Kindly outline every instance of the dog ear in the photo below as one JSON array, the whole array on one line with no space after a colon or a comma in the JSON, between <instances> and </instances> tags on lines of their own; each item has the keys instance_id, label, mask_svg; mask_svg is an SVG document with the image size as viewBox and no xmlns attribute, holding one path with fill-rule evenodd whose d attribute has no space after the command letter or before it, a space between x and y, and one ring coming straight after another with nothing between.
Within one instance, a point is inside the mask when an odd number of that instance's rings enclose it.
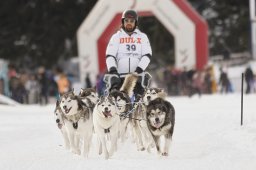
<instances>
[{"instance_id":1,"label":"dog ear","mask_svg":"<svg viewBox=\"0 0 256 170\"><path fill-rule=\"evenodd\" d=\"M93 102L92 104L91 100L88 100L88 107L93 108Z\"/></svg>"},{"instance_id":2,"label":"dog ear","mask_svg":"<svg viewBox=\"0 0 256 170\"><path fill-rule=\"evenodd\" d=\"M56 107L58 107L60 103L60 101L58 99L56 102Z\"/></svg>"},{"instance_id":3,"label":"dog ear","mask_svg":"<svg viewBox=\"0 0 256 170\"><path fill-rule=\"evenodd\" d=\"M143 93L143 97L144 96L149 88L145 88Z\"/></svg>"},{"instance_id":4,"label":"dog ear","mask_svg":"<svg viewBox=\"0 0 256 170\"><path fill-rule=\"evenodd\" d=\"M64 93L59 93L59 98L61 98L62 97Z\"/></svg>"},{"instance_id":5,"label":"dog ear","mask_svg":"<svg viewBox=\"0 0 256 170\"><path fill-rule=\"evenodd\" d=\"M77 96L75 96L74 99L77 100L78 104L78 110L81 110L82 109L84 104L82 100Z\"/></svg>"},{"instance_id":6,"label":"dog ear","mask_svg":"<svg viewBox=\"0 0 256 170\"><path fill-rule=\"evenodd\" d=\"M75 95L74 88L72 88L72 94Z\"/></svg>"},{"instance_id":7,"label":"dog ear","mask_svg":"<svg viewBox=\"0 0 256 170\"><path fill-rule=\"evenodd\" d=\"M167 112L170 112L171 110L175 110L174 109L171 103L167 101L164 101L164 104L167 109Z\"/></svg>"},{"instance_id":8,"label":"dog ear","mask_svg":"<svg viewBox=\"0 0 256 170\"><path fill-rule=\"evenodd\" d=\"M100 96L99 101L102 102L104 100L104 96Z\"/></svg>"},{"instance_id":9,"label":"dog ear","mask_svg":"<svg viewBox=\"0 0 256 170\"><path fill-rule=\"evenodd\" d=\"M79 94L80 95L83 93L84 89L82 88L81 87Z\"/></svg>"}]
</instances>

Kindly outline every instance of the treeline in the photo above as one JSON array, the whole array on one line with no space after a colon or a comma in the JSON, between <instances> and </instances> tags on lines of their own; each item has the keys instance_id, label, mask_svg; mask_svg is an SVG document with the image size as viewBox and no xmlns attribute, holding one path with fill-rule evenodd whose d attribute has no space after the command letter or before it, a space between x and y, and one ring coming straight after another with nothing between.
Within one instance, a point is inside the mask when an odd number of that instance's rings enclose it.
<instances>
[{"instance_id":1,"label":"treeline","mask_svg":"<svg viewBox=\"0 0 256 170\"><path fill-rule=\"evenodd\" d=\"M78 27L96 3L96 0L2 0L0 3L0 58L4 58L14 62L21 67L36 67L39 65L44 65L50 67L58 62L73 56L77 56L77 47L76 32ZM210 55L215 55L224 53L228 51L233 52L250 51L250 33L249 10L249 1L235 0L188 0L192 5L207 21L209 25L209 39ZM173 55L174 51L168 46L174 43L173 38L155 18L151 17L144 20L141 26L145 32L151 32L153 37L158 39L152 42L152 46L156 46L158 50L155 51L158 56ZM166 63L164 57L162 63ZM167 45L162 44L167 41ZM156 36L162 34L165 36Z\"/></svg>"}]
</instances>

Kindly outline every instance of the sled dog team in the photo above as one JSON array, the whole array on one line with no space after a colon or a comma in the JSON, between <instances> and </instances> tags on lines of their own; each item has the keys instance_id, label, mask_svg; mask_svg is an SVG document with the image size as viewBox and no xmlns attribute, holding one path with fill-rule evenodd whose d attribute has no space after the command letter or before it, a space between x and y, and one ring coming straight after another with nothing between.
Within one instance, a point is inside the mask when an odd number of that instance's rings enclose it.
<instances>
[{"instance_id":1,"label":"sled dog team","mask_svg":"<svg viewBox=\"0 0 256 170\"><path fill-rule=\"evenodd\" d=\"M149 153L152 147L156 147L158 153L164 156L168 156L169 150L174 128L175 120L175 110L171 103L165 99L166 94L162 89L156 88L151 88L145 89L145 92L140 101L132 104L130 99L132 95L134 87L138 78L135 74L128 74L120 90L113 90L106 96L102 96L98 98L95 88L82 89L78 95L75 95L73 91L62 94L56 104L54 112L56 123L62 134L65 148L76 154L81 154L85 157L88 157L93 135L95 133L98 140L98 153L103 154L105 159L109 159L117 150L118 138L123 142L127 137L127 133L131 134L137 146L137 150L142 151L146 149ZM163 142L159 139L162 135Z\"/></svg>"}]
</instances>

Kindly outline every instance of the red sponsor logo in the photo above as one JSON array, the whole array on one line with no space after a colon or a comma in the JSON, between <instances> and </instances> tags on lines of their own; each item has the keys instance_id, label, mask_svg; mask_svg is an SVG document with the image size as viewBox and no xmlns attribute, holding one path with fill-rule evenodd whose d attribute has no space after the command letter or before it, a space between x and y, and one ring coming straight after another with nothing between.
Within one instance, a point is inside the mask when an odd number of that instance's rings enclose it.
<instances>
[{"instance_id":1,"label":"red sponsor logo","mask_svg":"<svg viewBox=\"0 0 256 170\"><path fill-rule=\"evenodd\" d=\"M120 38L120 44L125 43L134 43L141 44L141 38L127 37L123 38Z\"/></svg>"}]
</instances>

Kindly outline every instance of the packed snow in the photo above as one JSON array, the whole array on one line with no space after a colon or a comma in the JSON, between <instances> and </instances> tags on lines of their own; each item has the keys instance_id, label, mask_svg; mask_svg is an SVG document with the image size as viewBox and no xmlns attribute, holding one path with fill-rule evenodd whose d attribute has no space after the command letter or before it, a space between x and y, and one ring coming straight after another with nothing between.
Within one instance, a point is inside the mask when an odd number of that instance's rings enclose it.
<instances>
[{"instance_id":1,"label":"packed snow","mask_svg":"<svg viewBox=\"0 0 256 170\"><path fill-rule=\"evenodd\" d=\"M124 143L118 142L118 149L110 159L105 160L103 155L98 155L97 143L96 136L93 137L92 145L88 159L72 153L64 149L62 136L56 125L53 114L55 105L51 104L46 106L32 105L0 105L0 114L1 118L0 125L0 169L5 170L35 170L56 169L68 170L72 169L109 170L144 170L154 170L158 169L165 170L175 169L180 170L203 170L207 169L220 170L256 170L256 115L255 108L256 94L244 95L244 119L243 126L240 125L241 102L239 93L233 94L225 94L203 95L200 97L195 95L190 98L186 97L169 97L168 99L174 106L176 110L176 123L169 156L165 157L157 155L155 147L150 154L146 151L137 151L136 146L129 137Z\"/></svg>"}]
</instances>

